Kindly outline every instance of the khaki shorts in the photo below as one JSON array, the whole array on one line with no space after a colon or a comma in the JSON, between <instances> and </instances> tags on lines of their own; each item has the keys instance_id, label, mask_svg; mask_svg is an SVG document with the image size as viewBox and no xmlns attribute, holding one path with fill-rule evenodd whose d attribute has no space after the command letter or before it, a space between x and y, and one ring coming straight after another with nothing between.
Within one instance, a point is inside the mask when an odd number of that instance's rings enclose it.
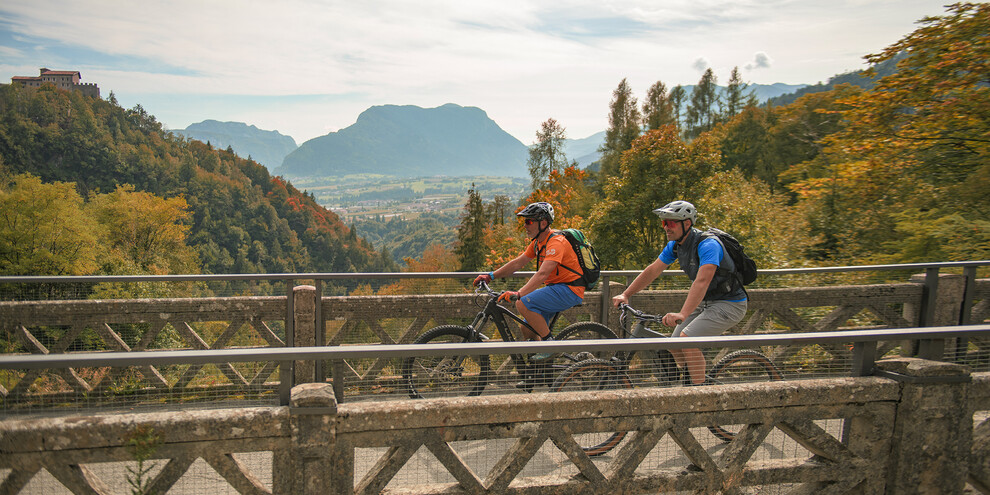
<instances>
[{"instance_id":1,"label":"khaki shorts","mask_svg":"<svg viewBox=\"0 0 990 495\"><path fill-rule=\"evenodd\" d=\"M675 327L671 337L683 335L692 337L713 336L720 335L743 319L747 311L748 301L735 302L731 301L704 301L680 324Z\"/></svg>"}]
</instances>

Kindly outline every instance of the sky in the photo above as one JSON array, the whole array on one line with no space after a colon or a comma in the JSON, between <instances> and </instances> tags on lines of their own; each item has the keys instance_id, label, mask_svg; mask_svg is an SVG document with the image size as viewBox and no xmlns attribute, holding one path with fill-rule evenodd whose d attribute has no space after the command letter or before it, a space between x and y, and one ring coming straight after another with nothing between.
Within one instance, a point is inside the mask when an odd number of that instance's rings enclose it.
<instances>
[{"instance_id":1,"label":"sky","mask_svg":"<svg viewBox=\"0 0 990 495\"><path fill-rule=\"evenodd\" d=\"M0 5L0 82L15 76L37 76L39 68L80 71L83 83L98 83L103 99L112 92L121 106L129 109L139 104L169 129L181 129L203 120L236 121L291 136L298 144L352 125L363 110L376 105L414 105L430 109L447 103L483 109L500 127L528 146L542 123L551 117L564 127L568 138L581 139L608 128L608 105L617 86L625 78L639 101L657 80L669 87L695 84L709 67L723 85L736 66L747 84L815 84L837 74L864 68L863 56L880 51L916 29L920 18L944 14L944 0L487 0L346 1L285 0L4 0Z\"/></svg>"}]
</instances>

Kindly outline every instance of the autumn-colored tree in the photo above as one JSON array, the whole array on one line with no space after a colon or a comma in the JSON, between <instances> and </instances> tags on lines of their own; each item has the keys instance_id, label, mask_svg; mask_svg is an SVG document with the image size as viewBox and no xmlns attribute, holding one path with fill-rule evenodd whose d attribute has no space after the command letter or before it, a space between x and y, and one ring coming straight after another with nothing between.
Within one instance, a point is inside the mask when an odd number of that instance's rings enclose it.
<instances>
[{"instance_id":1,"label":"autumn-colored tree","mask_svg":"<svg viewBox=\"0 0 990 495\"><path fill-rule=\"evenodd\" d=\"M846 122L840 131L822 141L828 148L811 162L806 162L797 170L805 177L790 184L811 215L811 227L824 235L815 256L841 262L890 262L931 261L948 257L969 259L983 254L990 203L990 111L990 36L990 5L959 3L948 6L946 15L922 19L920 28L867 60L875 64L903 55L896 72L881 78L873 88L838 100L844 107L838 113ZM960 235L935 235L947 225L956 227ZM911 217L917 218L919 224L907 229Z\"/></svg>"},{"instance_id":2,"label":"autumn-colored tree","mask_svg":"<svg viewBox=\"0 0 990 495\"><path fill-rule=\"evenodd\" d=\"M552 228L583 228L584 216L589 209L592 196L588 190L587 183L588 173L571 164L560 171L551 171L545 187L534 191L521 201L523 205L543 201L553 204L555 216ZM525 237L521 221L518 217L515 221L501 225L489 225L485 230L485 243L487 247L485 267L497 267L518 256L530 241ZM515 212L521 211L522 205Z\"/></svg>"},{"instance_id":3,"label":"autumn-colored tree","mask_svg":"<svg viewBox=\"0 0 990 495\"><path fill-rule=\"evenodd\" d=\"M11 184L0 184L0 275L91 275L96 268L98 245L94 222L83 212L83 198L78 194L74 183L57 182L49 184L43 183L38 177L28 174L13 176Z\"/></svg>"},{"instance_id":4,"label":"autumn-colored tree","mask_svg":"<svg viewBox=\"0 0 990 495\"><path fill-rule=\"evenodd\" d=\"M91 195L87 208L92 218L96 219L100 226L100 244L103 248L101 257L104 272L109 274L134 273L159 274L190 274L199 272L197 253L185 243L189 228L187 222L191 215L183 197L162 198L146 192L135 191L133 186L123 184L111 193Z\"/></svg>"}]
</instances>

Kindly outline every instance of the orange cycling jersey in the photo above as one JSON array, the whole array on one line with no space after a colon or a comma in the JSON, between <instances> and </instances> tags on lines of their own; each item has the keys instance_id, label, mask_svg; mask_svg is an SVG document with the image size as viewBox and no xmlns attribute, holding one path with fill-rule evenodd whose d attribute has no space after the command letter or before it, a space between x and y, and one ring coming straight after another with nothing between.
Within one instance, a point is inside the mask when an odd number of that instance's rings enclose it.
<instances>
[{"instance_id":1,"label":"orange cycling jersey","mask_svg":"<svg viewBox=\"0 0 990 495\"><path fill-rule=\"evenodd\" d=\"M534 240L529 244L523 254L530 258L538 258L537 271L544 260L552 260L561 265L571 268L581 274L581 268L576 254L567 240L563 235L551 235L560 231L553 230L544 245L537 245L538 241ZM547 285L572 282L580 278L581 276L559 266L546 280ZM585 287L581 286L569 285L570 289L578 296L583 298Z\"/></svg>"}]
</instances>

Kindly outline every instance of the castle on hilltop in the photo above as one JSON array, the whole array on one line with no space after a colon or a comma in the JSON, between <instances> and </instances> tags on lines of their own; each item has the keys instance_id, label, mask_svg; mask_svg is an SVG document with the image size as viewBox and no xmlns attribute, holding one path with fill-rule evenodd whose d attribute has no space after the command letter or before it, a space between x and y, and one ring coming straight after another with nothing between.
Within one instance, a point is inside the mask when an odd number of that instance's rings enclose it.
<instances>
[{"instance_id":1,"label":"castle on hilltop","mask_svg":"<svg viewBox=\"0 0 990 495\"><path fill-rule=\"evenodd\" d=\"M80 83L81 76L79 71L62 71L50 70L46 68L40 68L40 75L36 77L26 76L12 76L11 83L19 83L29 87L39 87L46 83L54 84L57 88L67 90L76 90L81 92L87 96L100 97L98 85L94 83Z\"/></svg>"}]
</instances>

